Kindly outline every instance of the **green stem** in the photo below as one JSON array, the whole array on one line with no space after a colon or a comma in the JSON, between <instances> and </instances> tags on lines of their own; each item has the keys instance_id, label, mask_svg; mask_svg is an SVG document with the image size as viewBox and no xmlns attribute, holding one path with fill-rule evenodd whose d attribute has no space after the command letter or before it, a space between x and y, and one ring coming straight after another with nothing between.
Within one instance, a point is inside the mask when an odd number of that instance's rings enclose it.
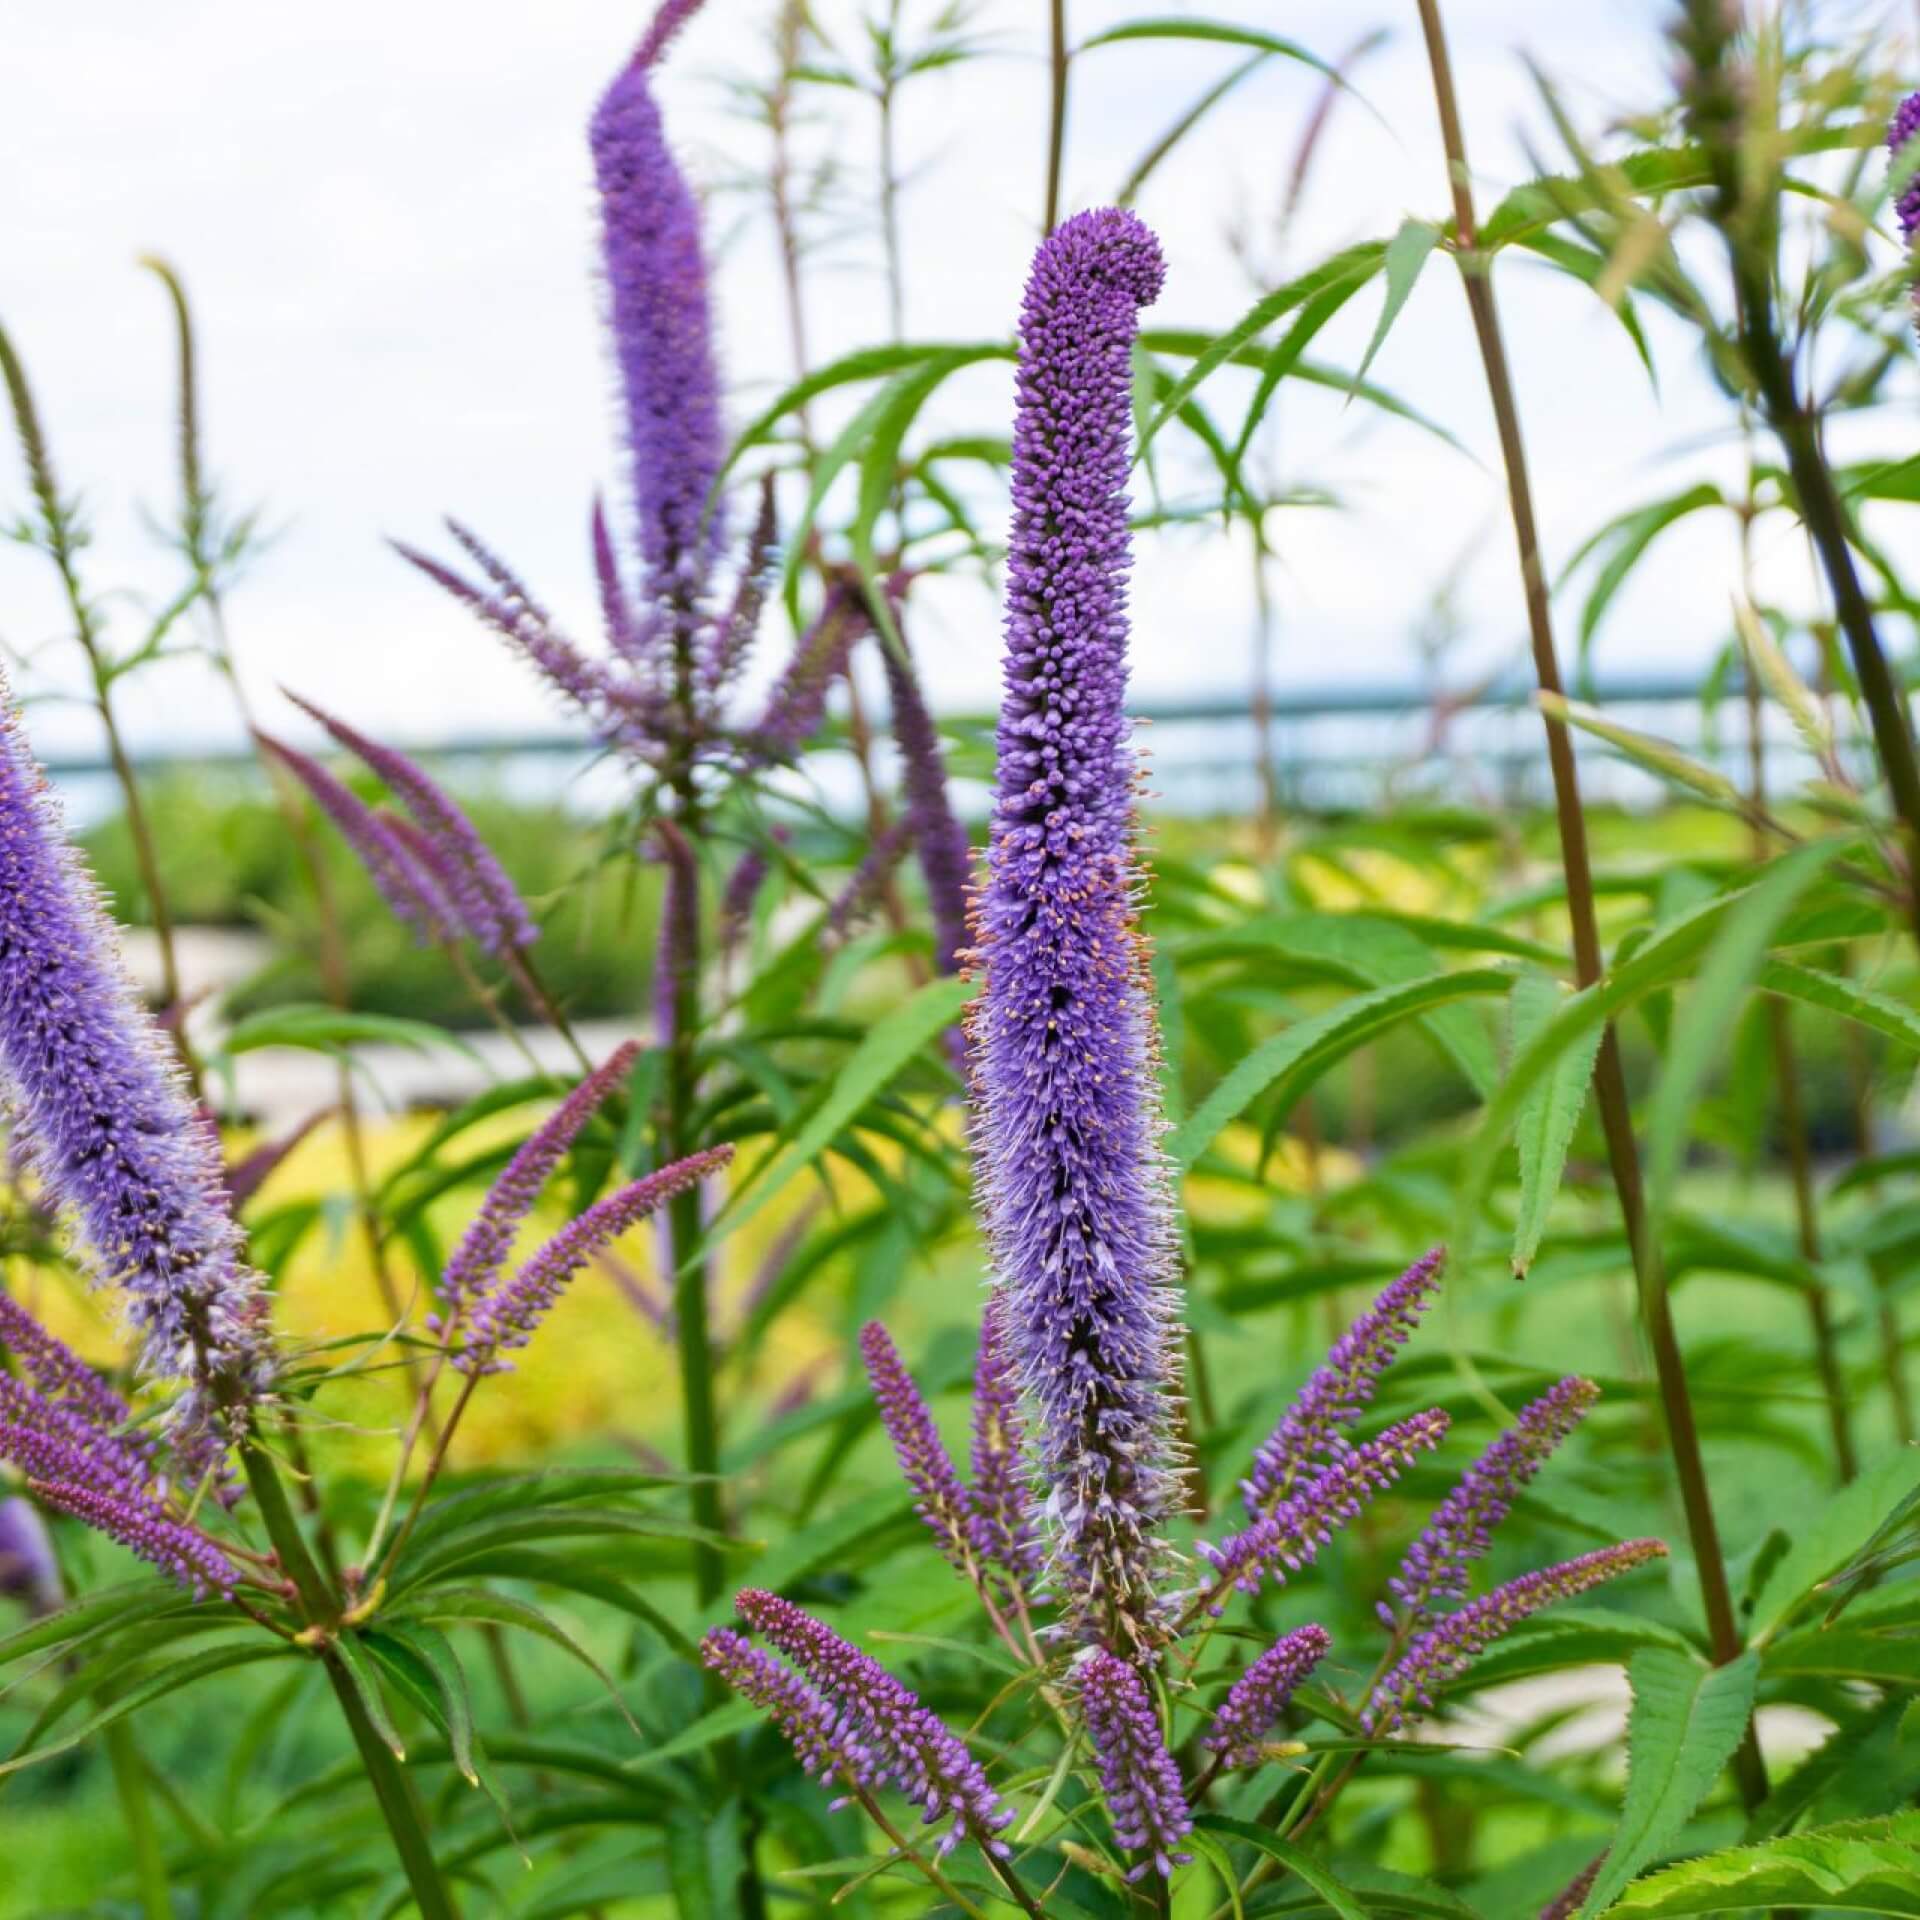
<instances>
[{"instance_id":1,"label":"green stem","mask_svg":"<svg viewBox=\"0 0 1920 1920\"><path fill-rule=\"evenodd\" d=\"M372 1726L353 1683L338 1659L328 1650L321 1658L423 1920L459 1920L458 1912L437 1868L427 1837L424 1816L409 1781ZM282 1565L293 1582L308 1624L330 1634L338 1629L338 1605L307 1546L274 1463L256 1436L250 1434L240 1447L243 1466L261 1518Z\"/></svg>"},{"instance_id":2,"label":"green stem","mask_svg":"<svg viewBox=\"0 0 1920 1920\"><path fill-rule=\"evenodd\" d=\"M1603 1032L1595 1070L1596 1100L1632 1260L1676 1477L1696 1566L1713 1661L1725 1665L1740 1656L1742 1643L1684 1364L1658 1250L1648 1232L1640 1163L1617 1033L1610 1023ZM1537 531L1517 404L1499 322L1488 258L1480 253L1463 129L1438 0L1417 0L1447 158L1455 216L1454 240L1501 445L1538 685L1546 694L1562 693L1545 568ZM1545 722L1578 983L1590 987L1603 973L1590 856L1571 737L1563 723L1549 716ZM1751 1726L1734 1764L1743 1800L1750 1810L1765 1798L1768 1783Z\"/></svg>"},{"instance_id":3,"label":"green stem","mask_svg":"<svg viewBox=\"0 0 1920 1920\"><path fill-rule=\"evenodd\" d=\"M173 1920L174 1913L164 1858L149 1799L144 1764L127 1721L119 1720L110 1724L103 1735L115 1780L123 1823L133 1858L136 1883L145 1920Z\"/></svg>"}]
</instances>

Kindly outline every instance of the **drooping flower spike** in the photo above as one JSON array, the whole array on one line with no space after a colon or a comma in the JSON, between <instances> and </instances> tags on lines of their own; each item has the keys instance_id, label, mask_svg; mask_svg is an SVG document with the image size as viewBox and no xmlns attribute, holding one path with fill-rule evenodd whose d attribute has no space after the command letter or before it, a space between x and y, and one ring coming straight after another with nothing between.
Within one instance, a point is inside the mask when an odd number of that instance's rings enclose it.
<instances>
[{"instance_id":1,"label":"drooping flower spike","mask_svg":"<svg viewBox=\"0 0 1920 1920\"><path fill-rule=\"evenodd\" d=\"M513 1276L480 1296L467 1310L465 1343L452 1359L456 1369L472 1375L506 1370L505 1352L527 1346L569 1281L626 1231L732 1160L731 1144L700 1151L630 1183L594 1204L533 1254Z\"/></svg>"},{"instance_id":2,"label":"drooping flower spike","mask_svg":"<svg viewBox=\"0 0 1920 1920\"><path fill-rule=\"evenodd\" d=\"M179 1444L195 1433L214 1444L217 1409L232 1413L264 1390L272 1370L260 1281L242 1258L240 1233L225 1203L217 1135L191 1100L165 1043L134 995L91 880L63 839L58 812L0 681L0 1061L28 1167L72 1220L94 1276L112 1288L139 1339L141 1365L153 1377L188 1383L172 1428Z\"/></svg>"},{"instance_id":3,"label":"drooping flower spike","mask_svg":"<svg viewBox=\"0 0 1920 1920\"><path fill-rule=\"evenodd\" d=\"M1002 707L987 879L975 902L974 949L985 982L971 1012L977 1182L1015 1369L1039 1412L1035 1442L1063 1598L1084 1637L1134 1657L1162 1638L1162 1525L1178 1498L1172 1419L1176 1361L1172 1206L1160 1135L1155 1031L1136 916L1133 798L1137 767L1125 711L1130 355L1139 309L1157 296L1164 271L1157 241L1132 214L1108 209L1067 220L1040 247L1021 314Z\"/></svg>"},{"instance_id":4,"label":"drooping flower spike","mask_svg":"<svg viewBox=\"0 0 1920 1920\"><path fill-rule=\"evenodd\" d=\"M517 889L468 816L434 780L410 758L373 740L299 695L286 696L325 729L339 745L359 758L408 809L418 829L438 856L424 861L435 874L466 932L488 953L529 946L538 939L538 930Z\"/></svg>"},{"instance_id":5,"label":"drooping flower spike","mask_svg":"<svg viewBox=\"0 0 1920 1920\"><path fill-rule=\"evenodd\" d=\"M1285 1635L1248 1667L1229 1691L1203 1739L1203 1745L1218 1756L1226 1769L1260 1766L1265 1745L1295 1692L1330 1650L1330 1638L1324 1629L1311 1623Z\"/></svg>"},{"instance_id":6,"label":"drooping flower spike","mask_svg":"<svg viewBox=\"0 0 1920 1920\"><path fill-rule=\"evenodd\" d=\"M1578 1597L1601 1583L1666 1555L1667 1549L1661 1540L1643 1539L1604 1548L1542 1570L1522 1575L1445 1617L1415 1640L1405 1656L1380 1682L1369 1698L1361 1719L1368 1733L1388 1733L1421 1709L1432 1709L1437 1688L1466 1671L1477 1657L1514 1626L1545 1607Z\"/></svg>"},{"instance_id":7,"label":"drooping flower spike","mask_svg":"<svg viewBox=\"0 0 1920 1920\"><path fill-rule=\"evenodd\" d=\"M969 1574L975 1567L974 1502L940 1436L930 1410L883 1325L875 1320L862 1327L858 1342L874 1397L902 1474L916 1495L917 1511L951 1564Z\"/></svg>"}]
</instances>

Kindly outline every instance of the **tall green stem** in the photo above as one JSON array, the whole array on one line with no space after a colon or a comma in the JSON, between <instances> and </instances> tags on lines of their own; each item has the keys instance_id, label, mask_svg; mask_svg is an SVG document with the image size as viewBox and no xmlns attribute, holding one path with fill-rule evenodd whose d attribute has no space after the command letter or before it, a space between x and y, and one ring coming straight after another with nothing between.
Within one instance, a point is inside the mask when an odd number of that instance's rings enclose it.
<instances>
[{"instance_id":1,"label":"tall green stem","mask_svg":"<svg viewBox=\"0 0 1920 1920\"><path fill-rule=\"evenodd\" d=\"M1617 1033L1610 1023L1604 1031L1595 1067L1595 1095L1629 1245L1715 1664L1727 1664L1740 1655L1742 1642L1662 1263L1648 1232L1640 1163ZM1541 554L1517 404L1500 327L1488 258L1480 254L1462 122L1437 0L1417 0L1436 97L1455 214L1455 246L1500 440L1538 685L1547 694L1562 692L1544 562ZM1545 725L1578 979L1583 988L1599 980L1603 969L1588 843L1571 738L1564 724L1548 716ZM1768 1783L1751 1726L1735 1763L1742 1797L1750 1809L1765 1798Z\"/></svg>"},{"instance_id":2,"label":"tall green stem","mask_svg":"<svg viewBox=\"0 0 1920 1920\"><path fill-rule=\"evenodd\" d=\"M174 1913L164 1858L152 1813L143 1763L128 1722L118 1719L105 1730L104 1739L115 1780L121 1814L133 1858L136 1883L145 1920L173 1920Z\"/></svg>"}]
</instances>

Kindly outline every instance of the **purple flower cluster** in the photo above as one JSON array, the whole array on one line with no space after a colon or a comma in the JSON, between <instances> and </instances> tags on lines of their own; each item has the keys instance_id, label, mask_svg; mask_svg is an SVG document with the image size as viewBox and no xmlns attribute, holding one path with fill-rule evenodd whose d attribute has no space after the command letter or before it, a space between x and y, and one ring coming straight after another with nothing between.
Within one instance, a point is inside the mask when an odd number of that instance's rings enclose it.
<instances>
[{"instance_id":1,"label":"purple flower cluster","mask_svg":"<svg viewBox=\"0 0 1920 1920\"><path fill-rule=\"evenodd\" d=\"M356 755L410 811L411 821L391 817L387 822L434 882L462 932L489 954L533 945L539 932L513 883L464 811L411 758L372 740L305 699L289 693L292 702L320 724L342 748Z\"/></svg>"},{"instance_id":2,"label":"purple flower cluster","mask_svg":"<svg viewBox=\"0 0 1920 1920\"><path fill-rule=\"evenodd\" d=\"M626 1043L583 1080L519 1148L493 1184L445 1266L440 1285L441 1299L449 1315L491 1286L510 1253L517 1230L531 1212L539 1194L574 1141L604 1101L625 1080L640 1050L637 1043Z\"/></svg>"},{"instance_id":3,"label":"purple flower cluster","mask_svg":"<svg viewBox=\"0 0 1920 1920\"><path fill-rule=\"evenodd\" d=\"M1128 1871L1127 1880L1137 1881L1151 1869L1165 1878L1192 1857L1179 1849L1193 1825L1176 1764L1169 1752L1145 1684L1136 1666L1103 1650L1094 1650L1079 1666L1079 1697L1117 1842L1125 1849L1145 1851L1149 1857Z\"/></svg>"},{"instance_id":4,"label":"purple flower cluster","mask_svg":"<svg viewBox=\"0 0 1920 1920\"><path fill-rule=\"evenodd\" d=\"M1139 309L1157 296L1164 272L1157 241L1132 214L1108 209L1067 220L1039 248L1021 310L1003 695L987 879L975 902L975 951L985 984L972 1009L977 1183L996 1272L1006 1293L1008 1342L1019 1377L1038 1407L1037 1452L1068 1605L1083 1637L1132 1654L1162 1638L1162 1523L1178 1499L1171 1417L1176 1370L1172 1208L1160 1134L1155 1032L1136 917L1133 798L1137 767L1124 708L1131 348Z\"/></svg>"},{"instance_id":5,"label":"purple flower cluster","mask_svg":"<svg viewBox=\"0 0 1920 1920\"><path fill-rule=\"evenodd\" d=\"M640 579L631 587L604 511L595 503L590 535L608 653L594 658L569 639L511 571L460 525L448 526L480 570L479 584L404 544L399 553L508 640L585 719L605 745L682 778L701 761L749 769L792 757L818 727L830 689L867 624L853 596L835 588L757 724L736 726L723 713L723 695L746 661L768 593L776 536L772 491L767 486L725 609L712 611L714 576L726 541L722 476L725 448L709 289L697 201L671 150L652 85L656 63L700 0L666 0L632 59L616 75L593 115L588 134L600 204L607 319L619 378Z\"/></svg>"},{"instance_id":6,"label":"purple flower cluster","mask_svg":"<svg viewBox=\"0 0 1920 1920\"><path fill-rule=\"evenodd\" d=\"M1911 246L1920 229L1920 144L1916 144L1916 136L1920 136L1920 91L1904 97L1891 119L1888 136L1888 150L1895 169L1894 183L1895 207L1903 236Z\"/></svg>"},{"instance_id":7,"label":"purple flower cluster","mask_svg":"<svg viewBox=\"0 0 1920 1920\"><path fill-rule=\"evenodd\" d=\"M1330 1650L1330 1638L1324 1629L1311 1623L1284 1636L1246 1668L1217 1711L1202 1744L1218 1755L1225 1768L1255 1767L1262 1762L1263 1747L1295 1692Z\"/></svg>"},{"instance_id":8,"label":"purple flower cluster","mask_svg":"<svg viewBox=\"0 0 1920 1920\"><path fill-rule=\"evenodd\" d=\"M735 1597L738 1616L798 1668L834 1717L829 1723L796 1695L782 1698L789 1711L808 1710L804 1726L813 1756L848 1754L854 1779L890 1780L922 1808L926 1823L948 1822L938 1850L943 1855L965 1838L1002 1857L1009 1851L998 1835L1014 1817L963 1744L910 1691L869 1656L795 1605L765 1590L749 1589ZM708 1660L720 1672L722 1659L737 1667L738 1649L722 1640ZM770 1678L762 1668L749 1678L763 1690L770 1690Z\"/></svg>"},{"instance_id":9,"label":"purple flower cluster","mask_svg":"<svg viewBox=\"0 0 1920 1920\"><path fill-rule=\"evenodd\" d=\"M1453 1489L1410 1548L1389 1587L1394 1600L1412 1621L1429 1619L1437 1603L1459 1598L1466 1592L1469 1566L1488 1551L1493 1530L1509 1512L1514 1500L1598 1401L1599 1390L1590 1380L1568 1376L1522 1410L1514 1426L1499 1436ZM1382 1619L1391 1627L1394 1616L1383 1604Z\"/></svg>"},{"instance_id":10,"label":"purple flower cluster","mask_svg":"<svg viewBox=\"0 0 1920 1920\"><path fill-rule=\"evenodd\" d=\"M1214 1568L1216 1577L1209 1594L1209 1611L1220 1613L1229 1588L1255 1593L1269 1572L1281 1578L1311 1564L1336 1530L1356 1518L1368 1500L1394 1482L1420 1452L1435 1449L1448 1431L1448 1414L1436 1409L1416 1414L1384 1431L1375 1439L1347 1450L1296 1493L1279 1501L1243 1529L1225 1538L1218 1547L1199 1542L1195 1550Z\"/></svg>"},{"instance_id":11,"label":"purple flower cluster","mask_svg":"<svg viewBox=\"0 0 1920 1920\"><path fill-rule=\"evenodd\" d=\"M732 1159L731 1144L697 1152L626 1185L591 1206L532 1255L511 1278L491 1288L471 1304L466 1315L466 1340L452 1364L459 1370L473 1375L507 1370L504 1352L527 1346L568 1282L622 1234Z\"/></svg>"},{"instance_id":12,"label":"purple flower cluster","mask_svg":"<svg viewBox=\"0 0 1920 1920\"><path fill-rule=\"evenodd\" d=\"M730 1628L710 1629L701 1643L702 1663L745 1699L765 1712L792 1746L804 1772L826 1784L838 1778L859 1789L875 1785L880 1774L853 1718L773 1656Z\"/></svg>"},{"instance_id":13,"label":"purple flower cluster","mask_svg":"<svg viewBox=\"0 0 1920 1920\"><path fill-rule=\"evenodd\" d=\"M1603 1582L1666 1555L1667 1547L1660 1540L1642 1539L1609 1547L1521 1576L1447 1616L1417 1638L1399 1663L1382 1679L1369 1698L1361 1719L1368 1733L1388 1733L1401 1724L1415 1705L1431 1710L1436 1689L1468 1668L1475 1658L1516 1625L1547 1606L1578 1597Z\"/></svg>"},{"instance_id":14,"label":"purple flower cluster","mask_svg":"<svg viewBox=\"0 0 1920 1920\"><path fill-rule=\"evenodd\" d=\"M215 1406L236 1407L263 1389L272 1370L259 1278L243 1262L240 1233L225 1203L218 1136L190 1100L162 1039L134 996L91 882L62 838L57 811L11 709L0 723L0 1056L27 1165L54 1202L72 1215L97 1276L115 1288L141 1344L142 1365L153 1375L192 1383L175 1416L180 1444L213 1444Z\"/></svg>"},{"instance_id":15,"label":"purple flower cluster","mask_svg":"<svg viewBox=\"0 0 1920 1920\"><path fill-rule=\"evenodd\" d=\"M1294 1489L1297 1481L1331 1461L1345 1432L1369 1407L1382 1374L1408 1339L1438 1289L1445 1257L1437 1248L1412 1265L1383 1291L1373 1306L1342 1335L1271 1435L1258 1450L1242 1489L1249 1512L1258 1516Z\"/></svg>"},{"instance_id":16,"label":"purple flower cluster","mask_svg":"<svg viewBox=\"0 0 1920 1920\"><path fill-rule=\"evenodd\" d=\"M34 1613L46 1613L59 1604L61 1589L58 1567L53 1554L51 1543L39 1514L28 1500L17 1496L0 1500L0 1594L25 1601Z\"/></svg>"},{"instance_id":17,"label":"purple flower cluster","mask_svg":"<svg viewBox=\"0 0 1920 1920\"><path fill-rule=\"evenodd\" d=\"M0 1370L0 1457L24 1473L33 1492L49 1505L85 1521L161 1569L197 1595L210 1591L230 1592L238 1577L223 1551L196 1530L173 1519L154 1491L154 1453L146 1438L124 1432L129 1410L74 1354L11 1301L0 1297L0 1340L33 1385Z\"/></svg>"},{"instance_id":18,"label":"purple flower cluster","mask_svg":"<svg viewBox=\"0 0 1920 1920\"><path fill-rule=\"evenodd\" d=\"M853 874L827 907L825 933L835 940L844 938L853 926L872 911L912 841L911 820L904 816L888 823L870 841Z\"/></svg>"}]
</instances>

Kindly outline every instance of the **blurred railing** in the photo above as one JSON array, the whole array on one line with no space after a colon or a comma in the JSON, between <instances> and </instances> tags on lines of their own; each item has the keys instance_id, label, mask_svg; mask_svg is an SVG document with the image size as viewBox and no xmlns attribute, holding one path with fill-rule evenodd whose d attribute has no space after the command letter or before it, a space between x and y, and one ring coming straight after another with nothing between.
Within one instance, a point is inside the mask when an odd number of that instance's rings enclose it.
<instances>
[{"instance_id":1,"label":"blurred railing","mask_svg":"<svg viewBox=\"0 0 1920 1920\"><path fill-rule=\"evenodd\" d=\"M1422 690L1391 685L1275 689L1263 727L1246 696L1227 695L1136 704L1157 807L1189 816L1249 813L1260 805L1262 734L1275 798L1284 809L1323 813L1420 802L1528 809L1550 801L1541 727L1528 688L1514 681L1459 689ZM1698 676L1648 676L1605 681L1586 695L1612 720L1666 740L1744 785L1748 775L1748 702L1737 674L1704 693ZM527 799L575 795L585 804L603 797L620 772L575 735L557 732L398 744L458 776L464 769ZM1584 791L1593 800L1631 806L1654 805L1663 795L1661 784L1596 739L1580 742ZM66 755L50 759L47 766L83 822L112 809L113 793L105 756ZM236 746L181 744L136 754L141 772L247 770L252 760ZM1783 792L1811 771L1811 763L1782 714L1769 707L1761 720L1769 789ZM831 738L809 758L808 775L830 804L852 807L857 791L844 741ZM974 768L985 770L991 715L946 715L949 730L976 743ZM960 805L977 813L985 807L983 781L960 779Z\"/></svg>"}]
</instances>

